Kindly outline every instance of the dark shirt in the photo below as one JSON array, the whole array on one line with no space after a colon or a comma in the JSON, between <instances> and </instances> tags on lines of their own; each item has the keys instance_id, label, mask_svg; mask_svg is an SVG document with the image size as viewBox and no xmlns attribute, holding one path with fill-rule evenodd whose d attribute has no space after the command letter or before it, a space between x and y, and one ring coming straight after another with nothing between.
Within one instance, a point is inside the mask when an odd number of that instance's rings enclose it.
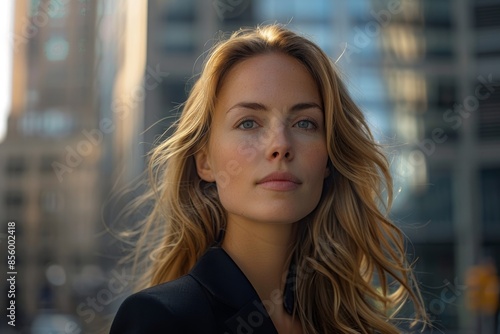
<instances>
[{"instance_id":1,"label":"dark shirt","mask_svg":"<svg viewBox=\"0 0 500 334\"><path fill-rule=\"evenodd\" d=\"M221 334L277 333L272 321L257 293L249 281L237 265L221 247L212 247L201 257L189 273L175 280L152 287L131 295L122 303L112 324L110 334L152 333ZM285 308L290 311L289 304L293 302L288 295L294 295L287 284L285 299Z\"/></svg>"}]
</instances>

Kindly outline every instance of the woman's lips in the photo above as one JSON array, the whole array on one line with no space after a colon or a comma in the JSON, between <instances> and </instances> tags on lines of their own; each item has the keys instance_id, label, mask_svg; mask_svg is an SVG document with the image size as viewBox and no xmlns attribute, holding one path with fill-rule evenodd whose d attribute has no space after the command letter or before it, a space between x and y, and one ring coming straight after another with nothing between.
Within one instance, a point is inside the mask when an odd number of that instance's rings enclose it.
<instances>
[{"instance_id":1,"label":"woman's lips","mask_svg":"<svg viewBox=\"0 0 500 334\"><path fill-rule=\"evenodd\" d=\"M288 191L293 190L298 188L302 182L297 177L292 174L288 172L274 172L269 174L257 182L258 185L266 189L278 191Z\"/></svg>"}]
</instances>

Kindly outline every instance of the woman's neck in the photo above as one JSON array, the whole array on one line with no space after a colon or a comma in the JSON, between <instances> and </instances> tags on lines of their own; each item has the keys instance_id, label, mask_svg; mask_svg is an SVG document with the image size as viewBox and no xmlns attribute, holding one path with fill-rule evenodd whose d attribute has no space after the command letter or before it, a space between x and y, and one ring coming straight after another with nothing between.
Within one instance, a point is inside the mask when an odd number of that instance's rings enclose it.
<instances>
[{"instance_id":1,"label":"woman's neck","mask_svg":"<svg viewBox=\"0 0 500 334\"><path fill-rule=\"evenodd\" d=\"M295 224L268 224L264 223L235 221L228 222L222 246L243 272L252 284L261 299L265 303L271 301L282 306L282 297L283 289L289 265L291 251L296 240L296 231ZM281 300L274 300L279 297Z\"/></svg>"},{"instance_id":2,"label":"woman's neck","mask_svg":"<svg viewBox=\"0 0 500 334\"><path fill-rule=\"evenodd\" d=\"M228 222L222 246L243 272L252 284L268 312L278 332L298 334L302 333L302 328L300 323L297 319L293 319L285 310L283 303L283 293L291 257L291 253L297 237L297 224L269 224L234 220Z\"/></svg>"}]
</instances>

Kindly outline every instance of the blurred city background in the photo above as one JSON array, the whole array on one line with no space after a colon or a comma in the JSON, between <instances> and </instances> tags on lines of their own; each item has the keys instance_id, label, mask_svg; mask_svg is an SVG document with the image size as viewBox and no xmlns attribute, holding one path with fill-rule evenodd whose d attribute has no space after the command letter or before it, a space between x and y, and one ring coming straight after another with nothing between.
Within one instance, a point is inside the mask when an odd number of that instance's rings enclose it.
<instances>
[{"instance_id":1,"label":"blurred city background","mask_svg":"<svg viewBox=\"0 0 500 334\"><path fill-rule=\"evenodd\" d=\"M409 255L414 258L427 310L434 323L434 333L494 333L496 304L483 310L478 301L470 300L474 287L465 285L473 266L489 266L491 273L484 281L493 281L500 259L500 0L115 0L6 0L0 15L0 234L0 268L5 286L0 295L2 310L0 333L91 333L106 332L115 311L132 286L130 276L117 265L120 255L117 239L106 227L120 209L120 202L110 207L114 192L136 180L144 170L145 157L157 138L170 126L203 62L204 54L222 33L262 23L287 23L290 28L311 37L336 62L352 94L367 116L378 140L386 146L392 162L397 196L391 216L410 238ZM7 274L7 222L15 222L16 248L16 327L9 326L4 312L9 305ZM123 228L131 223L125 220L119 222Z\"/></svg>"}]
</instances>

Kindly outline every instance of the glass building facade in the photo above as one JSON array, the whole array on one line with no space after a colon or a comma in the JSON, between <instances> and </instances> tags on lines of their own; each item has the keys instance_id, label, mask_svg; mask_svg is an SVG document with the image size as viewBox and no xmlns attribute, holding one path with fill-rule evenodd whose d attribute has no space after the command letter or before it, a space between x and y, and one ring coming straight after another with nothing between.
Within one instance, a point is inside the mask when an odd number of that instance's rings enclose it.
<instances>
[{"instance_id":1,"label":"glass building facade","mask_svg":"<svg viewBox=\"0 0 500 334\"><path fill-rule=\"evenodd\" d=\"M2 221L17 220L19 237L26 247L20 250L19 259L24 278L19 282L21 299L25 301L20 322L28 330L55 319L50 315L66 315L66 321L89 333L106 327L120 301L129 292L127 284L110 299L104 292L110 279L120 274L108 249L116 243L115 236L106 234L101 223L114 213L102 208L117 183L126 183L143 171L145 155L176 118L201 67L206 53L221 34L257 24L280 22L314 40L334 61L351 94L367 116L377 140L386 147L394 176L396 197L391 217L409 237L408 253L414 259L426 306L437 330L447 333L477 333L482 320L465 306L465 275L470 266L492 259L500 267L500 31L500 2L493 0L213 0L151 0L147 1L111 0L25 0L16 2L17 37L27 37L14 52L13 100L6 139L0 143L0 217ZM68 158L68 148L86 150L81 141L101 138L93 129L101 130L102 139L61 183L52 163Z\"/></svg>"},{"instance_id":2,"label":"glass building facade","mask_svg":"<svg viewBox=\"0 0 500 334\"><path fill-rule=\"evenodd\" d=\"M167 107L156 113L156 120L169 115L164 113L183 101L202 60L197 57L208 49L219 31L231 31L243 26L279 22L311 38L334 60L352 95L365 113L376 137L387 149L393 170L396 198L391 216L409 237L408 252L415 259L418 278L422 285L426 307L437 328L447 333L474 331L479 320L466 308L464 279L467 268L488 258L498 259L500 223L498 212L500 149L498 81L500 59L496 34L500 32L499 3L492 1L377 1L373 0L345 1L316 0L310 1L292 0L215 1L208 5L193 1L192 7L178 1L150 6L150 39L159 38L164 44L162 48L151 43L149 56L175 66L161 98ZM179 54L190 60L182 70L176 60ZM177 40L162 38L163 34L177 34L183 45ZM154 24L155 16L169 18ZM150 97L157 102L161 97Z\"/></svg>"}]
</instances>

